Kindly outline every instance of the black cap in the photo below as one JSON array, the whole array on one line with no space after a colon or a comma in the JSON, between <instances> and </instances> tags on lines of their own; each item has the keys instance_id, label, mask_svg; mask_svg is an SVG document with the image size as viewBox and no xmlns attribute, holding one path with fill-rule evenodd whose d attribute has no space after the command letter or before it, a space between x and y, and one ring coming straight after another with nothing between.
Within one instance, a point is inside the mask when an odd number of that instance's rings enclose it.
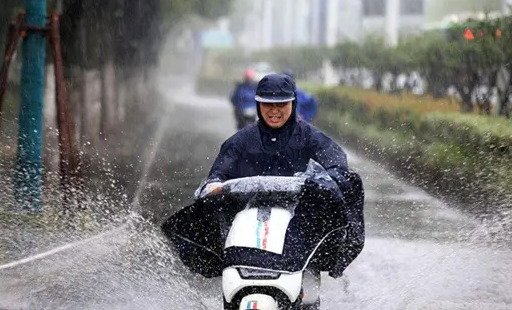
<instances>
[{"instance_id":1,"label":"black cap","mask_svg":"<svg viewBox=\"0 0 512 310\"><path fill-rule=\"evenodd\" d=\"M255 99L257 102L270 103L274 103L294 101L295 97L296 88L295 83L292 78L286 75L278 74L269 74L262 78L259 82L257 86Z\"/></svg>"}]
</instances>

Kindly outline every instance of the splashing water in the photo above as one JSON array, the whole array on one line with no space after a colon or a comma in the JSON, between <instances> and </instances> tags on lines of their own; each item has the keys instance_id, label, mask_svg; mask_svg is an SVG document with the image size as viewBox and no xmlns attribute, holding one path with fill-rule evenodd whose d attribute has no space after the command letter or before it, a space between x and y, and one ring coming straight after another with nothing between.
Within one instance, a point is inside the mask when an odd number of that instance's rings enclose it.
<instances>
[{"instance_id":1,"label":"splashing water","mask_svg":"<svg viewBox=\"0 0 512 310\"><path fill-rule=\"evenodd\" d=\"M150 145L143 157L143 166L141 178L138 186L135 193L132 204L132 209L140 211L140 200L141 196L144 191L148 178L149 172L155 160L157 152L163 139L165 135L168 124L165 120L166 113L163 113L164 116L159 120L157 129Z\"/></svg>"},{"instance_id":2,"label":"splashing water","mask_svg":"<svg viewBox=\"0 0 512 310\"><path fill-rule=\"evenodd\" d=\"M0 270L0 277L4 280L0 285L0 307L30 309L106 309L173 309L178 305L183 309L202 309L205 302L210 304L208 294L192 289L189 284L190 280L185 278L188 274L171 253L166 241L152 224L135 213L130 213L124 226L96 240L77 246L71 251L65 251L40 260L33 264L22 265L6 270ZM17 278L20 273L24 275L22 279Z\"/></svg>"},{"instance_id":3,"label":"splashing water","mask_svg":"<svg viewBox=\"0 0 512 310\"><path fill-rule=\"evenodd\" d=\"M63 224L60 212L62 204L57 189L51 186L43 189L46 196L43 219L37 222L35 229L22 225L10 232L11 226L5 228L9 233L2 233L0 245L6 245L7 259L11 261L40 253L64 244L73 247L14 267L0 270L0 308L39 309L68 309L72 308L91 309L103 308L116 309L174 309L177 305L184 309L210 309L212 305L220 305L219 283L204 284L209 282L191 275L174 257L166 239L159 232L158 227L140 215L142 206L140 200L148 183L153 181L150 171L161 146L168 128L168 113L162 113L148 148L144 151L140 178L132 201L128 201L128 196L113 182L114 191L109 194L100 190L81 193L83 211L77 211L72 223ZM101 178L112 178L115 164L102 157L100 161L105 170ZM84 239L106 231L106 235L88 242L80 243ZM187 146L181 142L182 158L188 158ZM0 194L5 196L5 200L15 205L7 192L3 190ZM174 148L166 152L177 152ZM18 275L23 275L21 282ZM174 185L178 190L180 185Z\"/></svg>"}]
</instances>

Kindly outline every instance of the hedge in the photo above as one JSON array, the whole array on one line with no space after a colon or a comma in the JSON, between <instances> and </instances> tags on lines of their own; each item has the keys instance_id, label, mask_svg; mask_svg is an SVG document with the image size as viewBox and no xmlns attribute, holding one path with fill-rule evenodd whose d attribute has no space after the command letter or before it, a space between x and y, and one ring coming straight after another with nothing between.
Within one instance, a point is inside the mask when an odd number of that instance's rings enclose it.
<instances>
[{"instance_id":1,"label":"hedge","mask_svg":"<svg viewBox=\"0 0 512 310\"><path fill-rule=\"evenodd\" d=\"M383 160L399 172L408 176L413 182L430 189L435 193L478 207L480 212L483 206L488 211L495 209L499 206L507 206L510 198L509 190L512 186L512 124L505 119L453 112L456 107L451 102L429 98L417 98L413 96L400 97L379 94L375 92L339 87L329 89L325 88L315 92L321 105L318 122L319 126L332 129L346 143L352 145L374 159Z\"/></svg>"}]
</instances>

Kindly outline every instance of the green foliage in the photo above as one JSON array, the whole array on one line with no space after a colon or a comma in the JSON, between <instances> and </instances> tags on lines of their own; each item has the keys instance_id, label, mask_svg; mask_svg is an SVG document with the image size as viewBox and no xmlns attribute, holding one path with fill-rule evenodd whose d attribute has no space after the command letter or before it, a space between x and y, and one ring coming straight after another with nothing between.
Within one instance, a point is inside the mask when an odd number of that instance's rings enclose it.
<instances>
[{"instance_id":1,"label":"green foliage","mask_svg":"<svg viewBox=\"0 0 512 310\"><path fill-rule=\"evenodd\" d=\"M496 157L512 159L512 125L508 120L500 118L489 118L478 115L471 114L449 113L432 113L423 116L421 132L437 132L436 139L449 140L460 145L464 145L469 150L485 154L491 154Z\"/></svg>"},{"instance_id":2,"label":"green foliage","mask_svg":"<svg viewBox=\"0 0 512 310\"><path fill-rule=\"evenodd\" d=\"M354 147L361 149L369 156L379 160L386 159L399 170L407 171L415 176L421 176L422 182L432 183L437 189L452 196L455 187L463 200L473 203L483 198L496 201L503 197L504 191L512 185L510 160L512 159L512 124L504 119L493 119L482 116L457 113L416 113L405 108L389 107L381 106L377 109L370 109L367 103L359 99L346 89L320 89L316 94L322 105L318 121L320 126L327 126L340 133L344 141L351 141Z\"/></svg>"},{"instance_id":3,"label":"green foliage","mask_svg":"<svg viewBox=\"0 0 512 310\"><path fill-rule=\"evenodd\" d=\"M512 46L512 17L508 17L495 22L495 28L499 28L501 32L501 37L496 40L498 45L503 52L508 63L512 58L512 49L509 47Z\"/></svg>"},{"instance_id":4,"label":"green foliage","mask_svg":"<svg viewBox=\"0 0 512 310\"><path fill-rule=\"evenodd\" d=\"M423 33L417 36L408 37L400 41L397 47L387 47L382 38L369 37L366 41L361 44L346 42L340 44L334 48L331 59L334 65L349 68L364 67L378 73L390 72L394 73L418 70L424 73L433 84L439 81L446 82L452 82L462 75L470 76L479 72L492 70L512 60L512 50L508 47L512 46L512 33L506 29L512 29L512 18L472 23L476 38L469 41L464 39L464 31L468 24L455 27L448 31L448 37L439 33ZM501 37L495 37L496 29L502 29ZM480 29L485 35L481 37L477 34ZM458 39L448 39L456 34Z\"/></svg>"},{"instance_id":5,"label":"green foliage","mask_svg":"<svg viewBox=\"0 0 512 310\"><path fill-rule=\"evenodd\" d=\"M495 157L512 159L512 124L505 119L488 118L480 115L443 112L427 112L422 113L406 106L378 105L363 101L353 92L348 88L337 88L333 89L320 89L316 94L323 107L345 113L349 113L353 119L365 123L371 123L385 129L411 133L419 139L428 143L440 142L457 144L464 148L470 153L479 153ZM367 100L375 100L373 96Z\"/></svg>"},{"instance_id":6,"label":"green foliage","mask_svg":"<svg viewBox=\"0 0 512 310\"><path fill-rule=\"evenodd\" d=\"M344 42L334 47L331 59L334 65L349 68L364 67L379 73L390 72L405 72L413 70L419 70L425 62L423 56L426 50L436 44L447 41L443 37L438 34L427 34L414 37L409 37L399 42L398 46L394 48L387 47L383 39L378 37L370 37L361 44L350 42Z\"/></svg>"},{"instance_id":7,"label":"green foliage","mask_svg":"<svg viewBox=\"0 0 512 310\"><path fill-rule=\"evenodd\" d=\"M370 60L366 58L368 57L363 53L363 48L356 43L352 42L345 42L338 45L334 48L333 55L331 60L334 66L341 66L347 68L366 67Z\"/></svg>"}]
</instances>

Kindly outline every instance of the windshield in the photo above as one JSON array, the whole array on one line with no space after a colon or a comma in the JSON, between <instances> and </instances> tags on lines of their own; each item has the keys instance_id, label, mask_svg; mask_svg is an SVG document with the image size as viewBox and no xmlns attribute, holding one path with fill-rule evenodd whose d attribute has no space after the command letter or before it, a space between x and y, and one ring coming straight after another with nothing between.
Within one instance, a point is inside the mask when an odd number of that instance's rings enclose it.
<instances>
[{"instance_id":1,"label":"windshield","mask_svg":"<svg viewBox=\"0 0 512 310\"><path fill-rule=\"evenodd\" d=\"M337 185L322 166L314 160L310 159L306 171L297 173L293 176L255 176L232 179L222 183L222 193L240 194L244 194L268 192L296 194L300 192L307 179L321 181L325 185L330 184L330 186L328 187L337 188ZM204 180L201 184L195 194L195 199L204 198L208 193L205 186L208 181Z\"/></svg>"},{"instance_id":2,"label":"windshield","mask_svg":"<svg viewBox=\"0 0 512 310\"><path fill-rule=\"evenodd\" d=\"M230 180L223 183L223 192L228 193L239 193L243 194L247 193L270 192L280 192L299 193L306 179L302 177L292 177L270 176L256 176L254 177L249 177Z\"/></svg>"}]
</instances>

